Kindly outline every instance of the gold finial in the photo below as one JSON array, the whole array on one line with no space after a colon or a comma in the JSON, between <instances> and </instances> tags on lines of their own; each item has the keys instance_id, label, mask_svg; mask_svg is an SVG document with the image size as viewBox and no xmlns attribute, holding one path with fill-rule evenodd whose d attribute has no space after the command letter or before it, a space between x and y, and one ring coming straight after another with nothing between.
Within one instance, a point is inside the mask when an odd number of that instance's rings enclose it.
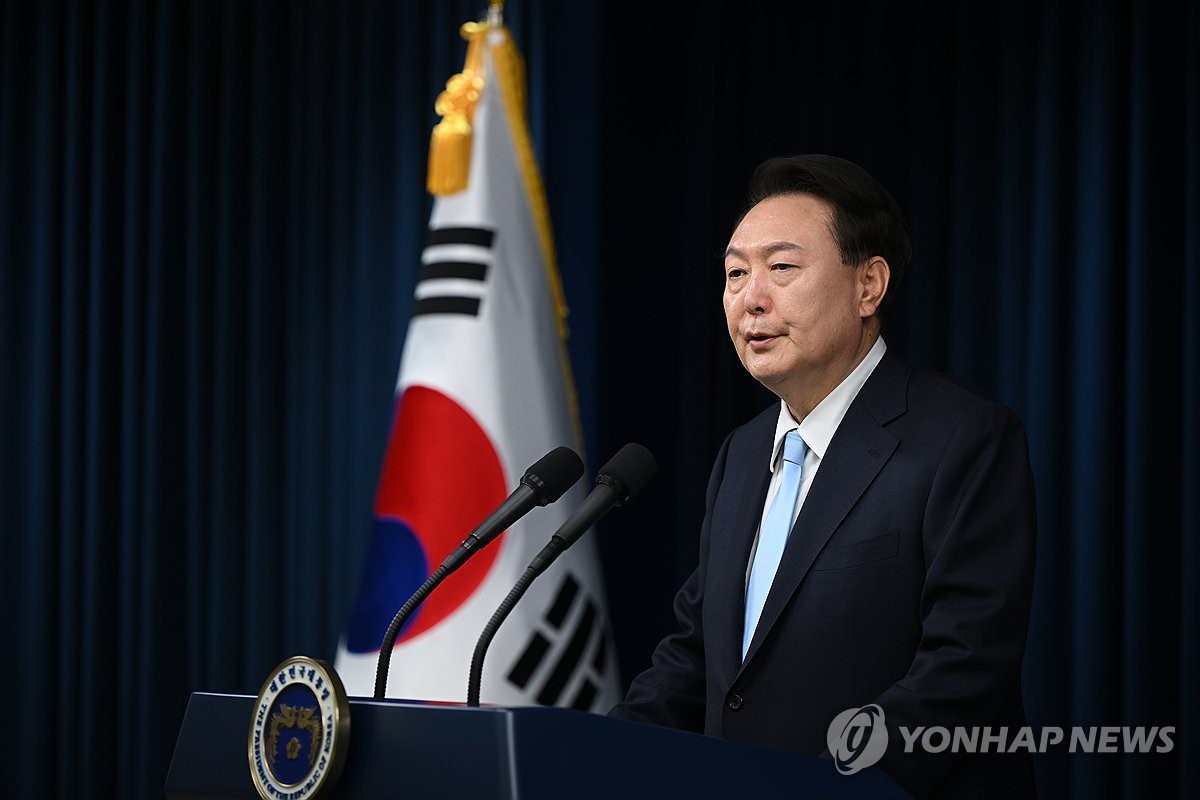
<instances>
[{"instance_id":1,"label":"gold finial","mask_svg":"<svg viewBox=\"0 0 1200 800\"><path fill-rule=\"evenodd\" d=\"M489 5L487 16L487 22L490 27L498 27L503 25L503 2L494 0Z\"/></svg>"}]
</instances>

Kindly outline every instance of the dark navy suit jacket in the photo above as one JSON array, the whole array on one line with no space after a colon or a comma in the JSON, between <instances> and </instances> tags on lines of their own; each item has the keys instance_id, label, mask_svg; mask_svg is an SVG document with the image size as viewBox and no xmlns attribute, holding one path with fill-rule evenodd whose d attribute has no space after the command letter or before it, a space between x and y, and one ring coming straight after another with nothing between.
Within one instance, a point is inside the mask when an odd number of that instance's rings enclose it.
<instances>
[{"instance_id":1,"label":"dark navy suit jacket","mask_svg":"<svg viewBox=\"0 0 1200 800\"><path fill-rule=\"evenodd\" d=\"M916 797L1026 797L1034 795L1030 755L926 753L919 744L908 754L898 728L974 726L1008 727L1009 742L1025 723L1019 677L1030 613L1036 528L1034 490L1024 427L1010 410L946 376L915 370L887 352L844 416L825 454L794 527L744 663L740 656L746 569L766 495L778 404L731 432L716 457L707 490L698 566L674 600L679 630L659 643L649 668L633 680L626 697L610 715L816 755L825 753L827 728L838 713L876 702L884 709L890 742L879 766Z\"/></svg>"}]
</instances>

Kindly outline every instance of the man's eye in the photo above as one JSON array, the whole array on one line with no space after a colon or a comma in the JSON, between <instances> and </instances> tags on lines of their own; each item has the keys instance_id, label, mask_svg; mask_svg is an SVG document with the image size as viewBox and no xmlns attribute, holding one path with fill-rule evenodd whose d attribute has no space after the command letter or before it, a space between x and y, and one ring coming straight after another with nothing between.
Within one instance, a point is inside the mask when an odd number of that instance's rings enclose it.
<instances>
[{"instance_id":1,"label":"man's eye","mask_svg":"<svg viewBox=\"0 0 1200 800\"><path fill-rule=\"evenodd\" d=\"M727 270L727 280L732 280L736 278L741 277L744 273L743 269L737 268L731 268Z\"/></svg>"},{"instance_id":2,"label":"man's eye","mask_svg":"<svg viewBox=\"0 0 1200 800\"><path fill-rule=\"evenodd\" d=\"M775 264L772 264L771 268L774 270L786 270L794 268L795 265L784 263L779 263Z\"/></svg>"}]
</instances>

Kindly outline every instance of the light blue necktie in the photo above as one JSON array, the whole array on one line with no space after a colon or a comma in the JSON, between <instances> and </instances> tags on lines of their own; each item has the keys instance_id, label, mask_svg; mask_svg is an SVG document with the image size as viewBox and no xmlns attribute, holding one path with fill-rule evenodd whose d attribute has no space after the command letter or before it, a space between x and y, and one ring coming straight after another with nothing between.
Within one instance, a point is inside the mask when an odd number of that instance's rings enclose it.
<instances>
[{"instance_id":1,"label":"light blue necktie","mask_svg":"<svg viewBox=\"0 0 1200 800\"><path fill-rule=\"evenodd\" d=\"M790 532L801 483L802 465L808 447L794 428L785 436L781 479L779 487L762 526L747 585L742 652L744 658L751 641Z\"/></svg>"}]
</instances>

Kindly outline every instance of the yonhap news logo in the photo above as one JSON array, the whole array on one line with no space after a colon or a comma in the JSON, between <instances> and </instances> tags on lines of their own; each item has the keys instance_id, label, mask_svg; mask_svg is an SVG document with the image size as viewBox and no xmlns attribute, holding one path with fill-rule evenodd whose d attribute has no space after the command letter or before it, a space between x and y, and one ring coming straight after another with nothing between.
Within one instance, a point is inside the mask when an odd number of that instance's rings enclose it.
<instances>
[{"instance_id":1,"label":"yonhap news logo","mask_svg":"<svg viewBox=\"0 0 1200 800\"><path fill-rule=\"evenodd\" d=\"M1175 726L1077 726L1067 729L1048 725L1036 731L1032 726L1013 727L1003 726L948 727L935 725L914 727L897 726L905 754L918 750L929 753L1044 753L1053 748L1065 747L1069 753L1168 753L1175 749ZM881 759L889 744L884 711L879 705L872 704L840 712L832 721L827 731L827 747L840 774L850 775L874 765Z\"/></svg>"},{"instance_id":2,"label":"yonhap news logo","mask_svg":"<svg viewBox=\"0 0 1200 800\"><path fill-rule=\"evenodd\" d=\"M887 749L888 739L883 710L880 706L872 704L858 709L849 709L838 714L831 723L827 731L827 745L839 773L848 776L877 763Z\"/></svg>"}]
</instances>

